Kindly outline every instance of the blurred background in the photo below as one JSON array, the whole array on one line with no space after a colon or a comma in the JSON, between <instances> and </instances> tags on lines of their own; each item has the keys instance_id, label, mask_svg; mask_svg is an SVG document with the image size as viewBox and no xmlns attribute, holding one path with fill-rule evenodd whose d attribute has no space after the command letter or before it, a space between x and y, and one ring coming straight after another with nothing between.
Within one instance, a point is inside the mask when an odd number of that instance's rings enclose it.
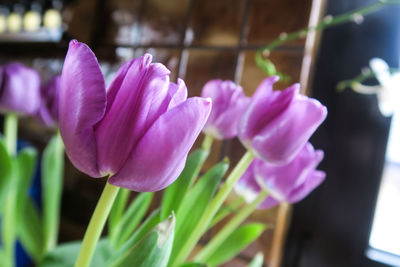
<instances>
[{"instance_id":1,"label":"blurred background","mask_svg":"<svg viewBox=\"0 0 400 267\"><path fill-rule=\"evenodd\" d=\"M392 118L380 115L375 95L360 95L350 90L339 93L336 88L338 82L355 77L373 56L382 58L392 67L398 67L400 44L400 6L391 6L366 17L361 24L354 22L331 28L322 33L310 33L302 39L295 40L277 48L269 57L280 71L291 76L291 82L300 82L304 93L315 97L329 107L328 119L312 139L314 146L325 151L325 158L320 168L328 173L324 184L303 201L293 206L285 204L268 211L257 212L252 219L268 222L271 226L260 239L249 247L236 259L225 266L245 266L259 249L265 253L265 266L316 267L323 266L400 266L400 157L388 157L386 151L390 146L398 156L399 144L388 140ZM60 0L14 1L0 1L0 64L18 61L39 70L44 81L61 71L69 40L76 39L89 45L98 57L107 82L123 62L149 51L155 60L164 63L171 71L173 80L179 77L185 80L191 96L199 95L203 85L209 80L217 78L233 80L242 85L247 95L251 95L266 75L255 65L254 58L257 49L276 39L279 35L317 24L326 15L340 14L376 2L371 0L135 0ZM60 242L75 240L82 237L105 181L88 178L73 167L66 158ZM33 120L23 119L20 123L20 138L42 149L52 134L52 130L44 128ZM237 139L229 141L217 142L205 167L207 169L226 155L234 165L245 151ZM277 89L288 87L288 83L278 82ZM157 205L160 193L152 205Z\"/></svg>"}]
</instances>

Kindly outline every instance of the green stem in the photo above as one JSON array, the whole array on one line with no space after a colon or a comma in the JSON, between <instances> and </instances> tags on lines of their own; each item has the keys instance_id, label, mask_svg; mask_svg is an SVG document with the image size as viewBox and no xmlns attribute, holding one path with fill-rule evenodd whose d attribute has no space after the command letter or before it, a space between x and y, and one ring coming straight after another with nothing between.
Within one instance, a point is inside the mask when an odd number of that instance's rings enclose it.
<instances>
[{"instance_id":1,"label":"green stem","mask_svg":"<svg viewBox=\"0 0 400 267\"><path fill-rule=\"evenodd\" d=\"M6 115L4 123L4 131L5 141L7 149L11 156L16 154L17 140L18 122L18 118L16 114L10 113Z\"/></svg>"},{"instance_id":2,"label":"green stem","mask_svg":"<svg viewBox=\"0 0 400 267\"><path fill-rule=\"evenodd\" d=\"M51 155L52 169L49 174L49 170L45 171L45 166L42 170L42 187L43 209L44 240L43 255L52 250L57 244L59 229L59 225L61 201L63 184L64 162L64 144L60 132L58 131L54 138L55 146L54 154ZM45 157L48 161L49 157ZM51 148L49 146L46 150ZM48 154L48 151L44 152ZM43 162L45 159L43 156ZM48 177L50 173L51 177Z\"/></svg>"},{"instance_id":3,"label":"green stem","mask_svg":"<svg viewBox=\"0 0 400 267\"><path fill-rule=\"evenodd\" d=\"M354 85L362 83L368 79L372 78L376 78L376 74L371 70L368 67L367 71L364 71L357 76L351 79L341 81L338 83L336 88L338 92L342 92L343 91L347 88L352 88ZM400 72L400 69L396 68L390 68L390 73L393 73Z\"/></svg>"},{"instance_id":4,"label":"green stem","mask_svg":"<svg viewBox=\"0 0 400 267\"><path fill-rule=\"evenodd\" d=\"M91 261L98 241L100 237L104 227L107 218L109 214L114 201L117 194L119 190L119 187L113 186L107 182L105 187L95 209L85 234L82 244L82 246L75 264L75 267L88 267Z\"/></svg>"},{"instance_id":5,"label":"green stem","mask_svg":"<svg viewBox=\"0 0 400 267\"><path fill-rule=\"evenodd\" d=\"M12 164L12 174L7 193L6 202L5 208L3 216L2 226L3 246L8 259L9 265L10 267L14 266L15 252L16 228L15 223L16 215L15 211L16 203L16 185L14 173L16 168L14 161Z\"/></svg>"},{"instance_id":6,"label":"green stem","mask_svg":"<svg viewBox=\"0 0 400 267\"><path fill-rule=\"evenodd\" d=\"M262 191L258 196L251 204L247 205L227 223L215 237L198 253L194 259L195 262L207 262L208 259L218 248L239 226L259 205L266 198L268 194L266 191Z\"/></svg>"},{"instance_id":7,"label":"green stem","mask_svg":"<svg viewBox=\"0 0 400 267\"><path fill-rule=\"evenodd\" d=\"M238 210L244 201L242 197L238 197L231 203L227 206L222 206L220 210L218 212L214 217L209 226L209 228L213 227L214 226L225 218L232 213L237 213Z\"/></svg>"},{"instance_id":8,"label":"green stem","mask_svg":"<svg viewBox=\"0 0 400 267\"><path fill-rule=\"evenodd\" d=\"M7 206L6 204L3 217L2 230L3 246L8 259L7 258L7 262L10 267L14 266L15 252L15 245L16 235L15 220L16 216L15 212L16 202L16 188L17 184L16 181L15 172L17 171L16 160L12 160L12 164L11 177L8 178L10 182L8 186L7 198ZM18 122L18 118L16 114L10 113L6 115L4 123L4 134L6 146L9 153L11 157L15 156L17 152L17 140Z\"/></svg>"},{"instance_id":9,"label":"green stem","mask_svg":"<svg viewBox=\"0 0 400 267\"><path fill-rule=\"evenodd\" d=\"M249 150L242 158L227 178L225 183L223 184L215 197L209 205L203 214L195 228L182 247L175 259L171 262L170 266L180 266L188 256L200 238L204 233L207 230L208 226L228 196L237 181L245 171L250 164L254 158L254 156Z\"/></svg>"},{"instance_id":10,"label":"green stem","mask_svg":"<svg viewBox=\"0 0 400 267\"><path fill-rule=\"evenodd\" d=\"M361 17L376 11L384 6L391 5L400 4L400 0L382 0L377 2L359 9L355 10L333 17L325 17L318 25L310 27L305 28L292 33L286 34L282 34L276 39L269 44L265 46L258 50L256 54L256 64L263 70L262 63L265 59L262 56L266 54L269 55L269 53L284 43L297 39L305 37L308 32L314 31L321 30L334 26L346 23L355 20L355 16Z\"/></svg>"},{"instance_id":11,"label":"green stem","mask_svg":"<svg viewBox=\"0 0 400 267\"><path fill-rule=\"evenodd\" d=\"M210 134L206 134L203 140L202 146L201 146L203 150L205 150L209 151L212 145L212 144L214 137Z\"/></svg>"}]
</instances>

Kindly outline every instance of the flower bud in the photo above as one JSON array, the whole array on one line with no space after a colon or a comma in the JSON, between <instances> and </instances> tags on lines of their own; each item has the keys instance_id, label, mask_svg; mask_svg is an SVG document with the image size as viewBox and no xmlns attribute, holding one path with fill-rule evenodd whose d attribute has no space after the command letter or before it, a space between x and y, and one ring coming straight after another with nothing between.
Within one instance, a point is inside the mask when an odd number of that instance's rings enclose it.
<instances>
[{"instance_id":1,"label":"flower bud","mask_svg":"<svg viewBox=\"0 0 400 267\"><path fill-rule=\"evenodd\" d=\"M326 107L316 100L305 96L299 93L299 85L295 84L288 88L282 91L273 91L272 86L278 80L278 76L273 76L266 79L260 84L252 98L248 108L245 111L239 122L238 135L243 144L258 157L271 164L280 165L286 164L291 161L304 146L313 133L327 116L327 111Z\"/></svg>"},{"instance_id":2,"label":"flower bud","mask_svg":"<svg viewBox=\"0 0 400 267\"><path fill-rule=\"evenodd\" d=\"M38 110L40 106L40 78L38 72L19 63L11 63L4 66L0 67L0 109L1 113L13 112L22 115L34 115Z\"/></svg>"},{"instance_id":3,"label":"flower bud","mask_svg":"<svg viewBox=\"0 0 400 267\"><path fill-rule=\"evenodd\" d=\"M67 154L74 165L80 170L93 177L110 176L109 182L114 185L141 192L162 190L177 178L184 167L188 153L208 118L211 108L211 101L197 96L187 99L187 89L182 79L176 84L169 81L169 70L161 63L151 63L152 57L148 54L125 63L116 74L107 91L98 61L92 51L85 44L72 40L70 44L63 68L61 80L59 119L60 131L64 141Z\"/></svg>"},{"instance_id":4,"label":"flower bud","mask_svg":"<svg viewBox=\"0 0 400 267\"><path fill-rule=\"evenodd\" d=\"M237 136L237 130L240 117L243 112L249 103L249 99L243 93L243 88L231 81L211 80L204 85L202 92L202 97L208 97L212 99L213 105L209 118L203 130L205 133L213 135L216 139L228 139Z\"/></svg>"},{"instance_id":5,"label":"flower bud","mask_svg":"<svg viewBox=\"0 0 400 267\"><path fill-rule=\"evenodd\" d=\"M263 189L269 193L268 197L260 204L259 209L265 209L270 208L282 202L296 203L306 197L309 193L322 183L325 178L325 173L315 169L324 156L322 150L315 150L311 144L307 143L290 163L280 166L272 165L259 159L254 159L251 164L235 186L235 191L240 195L244 197L247 202L252 202L260 191Z\"/></svg>"}]
</instances>

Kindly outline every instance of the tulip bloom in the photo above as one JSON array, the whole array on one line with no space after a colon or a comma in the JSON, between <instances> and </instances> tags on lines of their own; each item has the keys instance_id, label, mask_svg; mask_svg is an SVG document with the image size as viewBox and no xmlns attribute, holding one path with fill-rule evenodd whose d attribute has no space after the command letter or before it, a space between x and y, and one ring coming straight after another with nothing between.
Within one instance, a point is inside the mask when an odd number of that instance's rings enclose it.
<instances>
[{"instance_id":1,"label":"tulip bloom","mask_svg":"<svg viewBox=\"0 0 400 267\"><path fill-rule=\"evenodd\" d=\"M13 112L22 115L33 115L38 111L40 104L40 78L38 72L19 63L10 63L10 64L0 67L0 111L3 113Z\"/></svg>"},{"instance_id":2,"label":"tulip bloom","mask_svg":"<svg viewBox=\"0 0 400 267\"><path fill-rule=\"evenodd\" d=\"M242 87L231 81L213 80L207 82L203 88L201 96L211 98L213 103L213 107L208 120L203 130L205 133L213 135L216 139L228 139L237 136L238 125L241 114L243 113L249 102L249 98L244 95Z\"/></svg>"},{"instance_id":3,"label":"tulip bloom","mask_svg":"<svg viewBox=\"0 0 400 267\"><path fill-rule=\"evenodd\" d=\"M235 186L235 190L238 194L243 196L247 202L252 202L263 187L270 195L260 204L259 209L265 209L270 208L282 202L296 203L306 197L309 193L322 183L325 178L325 173L321 171L316 170L317 166L323 158L323 151L319 150L315 150L311 144L307 143L290 163L279 166L270 164L259 159L254 159L251 164Z\"/></svg>"},{"instance_id":4,"label":"tulip bloom","mask_svg":"<svg viewBox=\"0 0 400 267\"><path fill-rule=\"evenodd\" d=\"M41 104L37 116L38 120L42 123L49 127L54 125L58 122L59 96L60 89L61 83L61 75L56 75L51 78L49 82L41 87Z\"/></svg>"},{"instance_id":5,"label":"tulip bloom","mask_svg":"<svg viewBox=\"0 0 400 267\"><path fill-rule=\"evenodd\" d=\"M326 107L316 100L305 96L299 93L299 85L295 84L283 91L273 91L273 84L278 80L278 76L273 76L266 79L260 84L251 100L251 103L241 118L239 123L238 134L240 139L246 148L250 150L258 157L269 163L279 165L286 164L292 160L307 142L310 137L326 117L327 113Z\"/></svg>"},{"instance_id":6,"label":"tulip bloom","mask_svg":"<svg viewBox=\"0 0 400 267\"><path fill-rule=\"evenodd\" d=\"M93 177L111 175L109 183L136 191L155 191L163 189L174 181L183 169L189 151L208 118L211 108L211 103L209 99L195 97L187 99L187 89L182 79L176 84L169 81L169 70L161 63L151 63L152 57L148 54L125 63L119 70L106 92L103 76L96 58L88 46L73 39L70 44L63 68L61 80L59 119L60 131L64 141L67 154L74 165L80 170Z\"/></svg>"}]
</instances>

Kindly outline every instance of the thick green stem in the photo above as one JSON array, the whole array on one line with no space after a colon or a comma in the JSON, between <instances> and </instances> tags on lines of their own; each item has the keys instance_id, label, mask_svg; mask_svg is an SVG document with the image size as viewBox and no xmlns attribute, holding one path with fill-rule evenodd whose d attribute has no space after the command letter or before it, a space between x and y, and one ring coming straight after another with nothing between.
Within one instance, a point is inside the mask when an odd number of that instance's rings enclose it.
<instances>
[{"instance_id":1,"label":"thick green stem","mask_svg":"<svg viewBox=\"0 0 400 267\"><path fill-rule=\"evenodd\" d=\"M214 137L210 134L206 134L203 140L202 147L203 150L205 150L209 151L212 145L212 144Z\"/></svg>"},{"instance_id":2,"label":"thick green stem","mask_svg":"<svg viewBox=\"0 0 400 267\"><path fill-rule=\"evenodd\" d=\"M17 115L12 113L10 113L6 115L4 123L4 131L5 141L7 149L11 156L16 154L17 142L18 118Z\"/></svg>"},{"instance_id":3,"label":"thick green stem","mask_svg":"<svg viewBox=\"0 0 400 267\"><path fill-rule=\"evenodd\" d=\"M16 180L15 174L17 170L16 162L14 159L12 162L11 178L10 176L9 179L8 189L5 208L3 218L2 228L3 246L8 259L7 258L7 262L10 267L14 266L16 232L15 221L16 216L15 212L16 200ZM5 143L9 154L13 157L17 154L17 140L18 122L18 118L16 114L10 113L6 115L4 123L4 129Z\"/></svg>"},{"instance_id":4,"label":"thick green stem","mask_svg":"<svg viewBox=\"0 0 400 267\"><path fill-rule=\"evenodd\" d=\"M225 183L223 184L215 197L209 205L203 214L195 228L175 258L170 264L170 266L180 266L189 255L192 250L200 238L208 228L208 226L228 196L237 181L245 171L250 164L254 158L254 156L249 150L242 158L227 178Z\"/></svg>"},{"instance_id":5,"label":"thick green stem","mask_svg":"<svg viewBox=\"0 0 400 267\"><path fill-rule=\"evenodd\" d=\"M13 161L13 169L11 179L8 188L6 203L3 216L2 227L3 246L8 259L7 263L8 261L10 267L14 266L15 254L16 228L15 222L16 216L15 210L16 204L16 184L15 180L16 180L14 175L16 166Z\"/></svg>"},{"instance_id":6,"label":"thick green stem","mask_svg":"<svg viewBox=\"0 0 400 267\"><path fill-rule=\"evenodd\" d=\"M105 187L95 209L85 234L82 244L82 246L75 264L75 267L88 267L90 264L98 241L100 237L104 227L106 221L116 196L119 190L119 187L113 186L107 182Z\"/></svg>"},{"instance_id":7,"label":"thick green stem","mask_svg":"<svg viewBox=\"0 0 400 267\"><path fill-rule=\"evenodd\" d=\"M44 240L44 246L43 255L55 248L57 244L59 229L59 225L61 201L63 184L64 162L64 144L60 132L58 132L54 138L55 146L52 162L52 169L50 172L51 176L46 178L42 175L42 187L43 209ZM45 170L42 168L43 175L47 176Z\"/></svg>"},{"instance_id":8,"label":"thick green stem","mask_svg":"<svg viewBox=\"0 0 400 267\"><path fill-rule=\"evenodd\" d=\"M227 223L221 230L196 256L194 260L196 262L207 262L208 259L218 248L239 226L259 205L267 196L269 194L265 191L262 191L258 196L251 204L247 205Z\"/></svg>"},{"instance_id":9,"label":"thick green stem","mask_svg":"<svg viewBox=\"0 0 400 267\"><path fill-rule=\"evenodd\" d=\"M243 204L244 200L242 197L238 197L238 198L233 201L233 202L226 206L222 206L221 208L218 212L214 217L209 226L209 228L213 227L214 226L225 218L232 213L236 213L239 209L239 207Z\"/></svg>"}]
</instances>

